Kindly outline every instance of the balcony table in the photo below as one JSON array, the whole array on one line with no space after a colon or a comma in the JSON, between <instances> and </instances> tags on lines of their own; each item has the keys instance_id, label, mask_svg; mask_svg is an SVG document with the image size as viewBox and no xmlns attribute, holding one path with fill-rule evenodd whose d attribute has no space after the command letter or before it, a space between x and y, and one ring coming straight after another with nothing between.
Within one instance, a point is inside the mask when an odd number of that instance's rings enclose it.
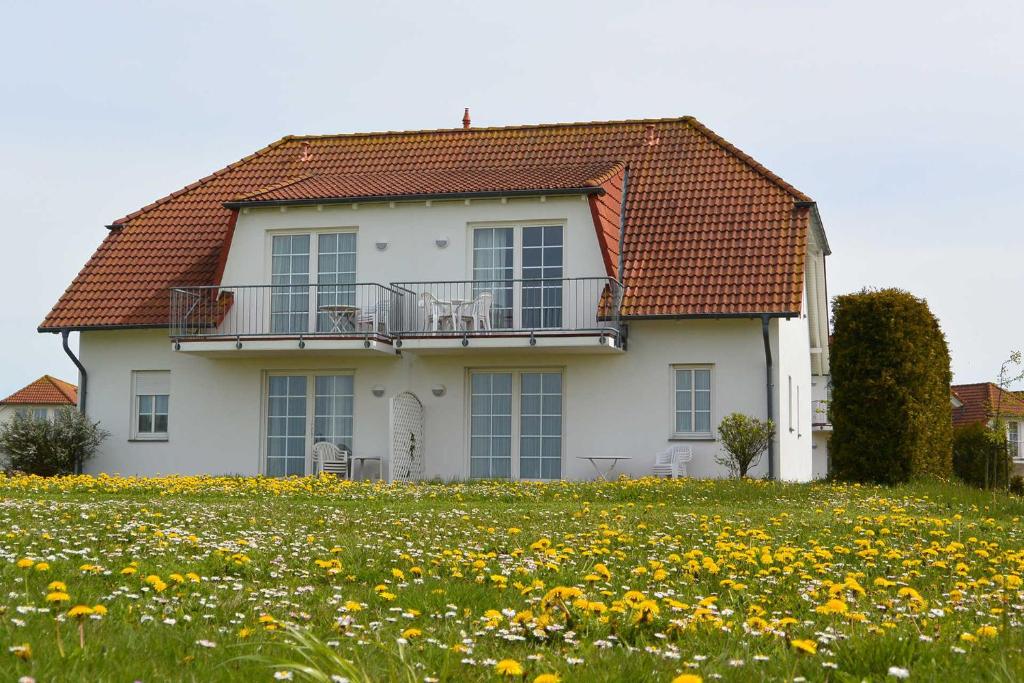
<instances>
[{"instance_id":1,"label":"balcony table","mask_svg":"<svg viewBox=\"0 0 1024 683\"><path fill-rule=\"evenodd\" d=\"M616 467L618 461L623 460L631 460L632 456L577 456L577 459L588 460L594 468L598 476L601 481L608 481L608 477ZM603 472L597 463L601 462L609 462L612 464Z\"/></svg>"},{"instance_id":2,"label":"balcony table","mask_svg":"<svg viewBox=\"0 0 1024 683\"><path fill-rule=\"evenodd\" d=\"M319 306L318 311L327 315L331 324L330 332L335 332L342 333L356 330L356 319L361 311L360 307L354 305L340 304L332 304Z\"/></svg>"}]
</instances>

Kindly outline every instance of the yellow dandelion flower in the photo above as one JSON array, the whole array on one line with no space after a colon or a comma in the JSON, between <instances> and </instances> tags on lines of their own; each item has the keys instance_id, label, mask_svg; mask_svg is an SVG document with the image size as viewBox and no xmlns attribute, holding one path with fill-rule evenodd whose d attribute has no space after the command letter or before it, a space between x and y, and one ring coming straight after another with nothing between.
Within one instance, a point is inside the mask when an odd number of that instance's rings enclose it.
<instances>
[{"instance_id":1,"label":"yellow dandelion flower","mask_svg":"<svg viewBox=\"0 0 1024 683\"><path fill-rule=\"evenodd\" d=\"M790 642L792 648L800 652L808 654L816 654L817 646L816 642L812 640L802 639L795 639Z\"/></svg>"},{"instance_id":2,"label":"yellow dandelion flower","mask_svg":"<svg viewBox=\"0 0 1024 683\"><path fill-rule=\"evenodd\" d=\"M22 643L24 644L11 646L9 649L18 659L27 660L31 659L32 655L32 650L29 643Z\"/></svg>"},{"instance_id":3,"label":"yellow dandelion flower","mask_svg":"<svg viewBox=\"0 0 1024 683\"><path fill-rule=\"evenodd\" d=\"M94 609L85 605L76 605L70 609L67 613L68 616L74 618L82 618L95 613Z\"/></svg>"},{"instance_id":4,"label":"yellow dandelion flower","mask_svg":"<svg viewBox=\"0 0 1024 683\"><path fill-rule=\"evenodd\" d=\"M17 561L16 565L18 568L27 569L33 567L35 563L33 559L27 558L22 558Z\"/></svg>"},{"instance_id":5,"label":"yellow dandelion flower","mask_svg":"<svg viewBox=\"0 0 1024 683\"><path fill-rule=\"evenodd\" d=\"M702 683L703 680L701 676L694 674L685 673L678 676L672 679L672 683Z\"/></svg>"},{"instance_id":6,"label":"yellow dandelion flower","mask_svg":"<svg viewBox=\"0 0 1024 683\"><path fill-rule=\"evenodd\" d=\"M514 659L503 659L495 664L495 671L500 675L513 677L522 676L524 671L522 665Z\"/></svg>"},{"instance_id":7,"label":"yellow dandelion flower","mask_svg":"<svg viewBox=\"0 0 1024 683\"><path fill-rule=\"evenodd\" d=\"M49 570L50 566L47 562L38 562L34 567L35 571L44 572Z\"/></svg>"},{"instance_id":8,"label":"yellow dandelion flower","mask_svg":"<svg viewBox=\"0 0 1024 683\"><path fill-rule=\"evenodd\" d=\"M422 631L417 628L412 627L406 629L401 632L401 637L408 639L412 639L418 637L422 635Z\"/></svg>"},{"instance_id":9,"label":"yellow dandelion flower","mask_svg":"<svg viewBox=\"0 0 1024 683\"><path fill-rule=\"evenodd\" d=\"M540 674L533 679L533 683L561 683L561 678L557 674L551 673L543 673L545 674Z\"/></svg>"},{"instance_id":10,"label":"yellow dandelion flower","mask_svg":"<svg viewBox=\"0 0 1024 683\"><path fill-rule=\"evenodd\" d=\"M46 597L46 601L56 603L62 602L66 602L70 600L70 596L66 592L60 591L55 591L49 593Z\"/></svg>"},{"instance_id":11,"label":"yellow dandelion flower","mask_svg":"<svg viewBox=\"0 0 1024 683\"><path fill-rule=\"evenodd\" d=\"M61 581L51 581L47 586L47 590L52 591L60 591L65 592L67 591L67 587L65 583Z\"/></svg>"},{"instance_id":12,"label":"yellow dandelion flower","mask_svg":"<svg viewBox=\"0 0 1024 683\"><path fill-rule=\"evenodd\" d=\"M989 625L985 625L980 627L976 631L976 635L979 637L993 638L997 636L999 631L997 627Z\"/></svg>"}]
</instances>

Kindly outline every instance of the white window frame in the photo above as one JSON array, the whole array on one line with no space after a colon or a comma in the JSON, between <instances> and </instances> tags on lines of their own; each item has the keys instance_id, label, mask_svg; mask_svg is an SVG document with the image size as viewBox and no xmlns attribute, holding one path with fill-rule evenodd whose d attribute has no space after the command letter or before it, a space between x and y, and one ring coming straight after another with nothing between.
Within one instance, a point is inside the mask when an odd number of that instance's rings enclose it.
<instances>
[{"instance_id":1,"label":"white window frame","mask_svg":"<svg viewBox=\"0 0 1024 683\"><path fill-rule=\"evenodd\" d=\"M559 219L519 221L496 221L474 222L467 224L466 272L469 280L473 280L474 260L474 231L478 229L509 228L513 229L513 279L522 280L523 266L522 250L523 246L523 229L534 227L560 227L562 231L562 261L563 279L571 277L569 267L569 232L566 218ZM603 273L603 265L600 272Z\"/></svg>"},{"instance_id":2,"label":"white window frame","mask_svg":"<svg viewBox=\"0 0 1024 683\"><path fill-rule=\"evenodd\" d=\"M332 376L345 375L353 377L352 434L353 454L358 453L355 446L358 442L357 403L358 384L356 370L351 368L333 369L306 369L290 370L267 370L262 373L260 405L260 442L258 470L260 475L267 476L267 437L269 400L269 379L273 376L305 376L307 381L306 397L305 454L304 470L307 476L312 475L312 450L315 422L315 381L317 376Z\"/></svg>"},{"instance_id":3,"label":"white window frame","mask_svg":"<svg viewBox=\"0 0 1024 683\"><path fill-rule=\"evenodd\" d=\"M557 373L561 375L561 441L560 466L561 480L566 480L566 455L567 393L566 370L564 366L546 367L501 367L479 367L467 368L465 379L464 440L465 463L465 479L470 479L472 455L472 374L477 373L508 373L512 374L511 417L511 462L510 481L560 481L541 479L522 479L520 475L522 375L532 373Z\"/></svg>"},{"instance_id":4,"label":"white window frame","mask_svg":"<svg viewBox=\"0 0 1024 683\"><path fill-rule=\"evenodd\" d=\"M165 442L169 440L169 428L171 420L170 400L171 394L171 371L166 369L150 369L148 370L132 370L131 375L131 385L130 394L131 398L130 413L130 440L137 441ZM145 432L139 431L139 396L162 396L168 396L168 404L167 413L168 427L167 431L159 432L153 431ZM141 374L156 374L161 373L166 374L167 394L139 394L138 389L138 379ZM156 415L154 403L154 411L152 415Z\"/></svg>"},{"instance_id":5,"label":"white window frame","mask_svg":"<svg viewBox=\"0 0 1024 683\"><path fill-rule=\"evenodd\" d=\"M1008 444L1012 444L1010 447L1010 452L1013 462L1018 463L1024 461L1024 457L1022 457L1021 438L1021 423L1016 420L1007 421L1007 440ZM1012 438L1012 432L1016 432L1016 439Z\"/></svg>"},{"instance_id":6,"label":"white window frame","mask_svg":"<svg viewBox=\"0 0 1024 683\"><path fill-rule=\"evenodd\" d=\"M715 365L708 363L701 363L697 364L671 364L669 373L671 433L670 440L715 440L715 402L717 393ZM677 405L676 400L678 371L683 370L693 371L698 370L709 370L710 401L709 416L709 432L680 432L676 431L677 419ZM691 424L696 425L696 419L695 382L691 382L691 411L692 419Z\"/></svg>"},{"instance_id":7,"label":"white window frame","mask_svg":"<svg viewBox=\"0 0 1024 683\"><path fill-rule=\"evenodd\" d=\"M315 299L314 286L319 284L319 260L321 235L344 233L355 235L355 251L356 257L355 284L360 282L359 274L361 246L358 226L342 226L338 227L292 228L284 229L278 228L265 230L264 284L270 285L272 281L273 263L273 238L280 236L297 236L308 235L310 239L308 272L308 292L310 297L308 329L316 330L318 310ZM271 328L271 306L268 299L266 306L266 318L263 322L266 330Z\"/></svg>"}]
</instances>

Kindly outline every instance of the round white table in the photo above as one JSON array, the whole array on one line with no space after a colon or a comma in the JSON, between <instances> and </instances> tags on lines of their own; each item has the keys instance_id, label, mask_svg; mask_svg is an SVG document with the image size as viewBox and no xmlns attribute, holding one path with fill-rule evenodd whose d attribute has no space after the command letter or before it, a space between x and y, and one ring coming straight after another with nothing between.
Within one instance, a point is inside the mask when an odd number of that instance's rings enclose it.
<instances>
[{"instance_id":1,"label":"round white table","mask_svg":"<svg viewBox=\"0 0 1024 683\"><path fill-rule=\"evenodd\" d=\"M609 476L615 468L619 460L631 460L632 456L577 456L577 459L588 460L594 468L599 479L603 481L607 481ZM610 464L603 472L598 463L610 463Z\"/></svg>"}]
</instances>

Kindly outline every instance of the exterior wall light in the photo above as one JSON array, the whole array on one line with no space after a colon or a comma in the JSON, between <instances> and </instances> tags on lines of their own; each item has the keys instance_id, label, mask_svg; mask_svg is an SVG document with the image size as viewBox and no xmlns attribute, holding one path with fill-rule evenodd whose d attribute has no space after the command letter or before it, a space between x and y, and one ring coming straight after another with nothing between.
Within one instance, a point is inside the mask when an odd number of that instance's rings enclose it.
<instances>
[{"instance_id":1,"label":"exterior wall light","mask_svg":"<svg viewBox=\"0 0 1024 683\"><path fill-rule=\"evenodd\" d=\"M445 385L441 384L437 384L432 386L431 391L434 396L439 397L446 395L446 389Z\"/></svg>"},{"instance_id":2,"label":"exterior wall light","mask_svg":"<svg viewBox=\"0 0 1024 683\"><path fill-rule=\"evenodd\" d=\"M449 239L446 237L441 237L436 239L435 240L435 244L439 249L443 249L448 247L449 243Z\"/></svg>"},{"instance_id":3,"label":"exterior wall light","mask_svg":"<svg viewBox=\"0 0 1024 683\"><path fill-rule=\"evenodd\" d=\"M378 397L382 397L385 392L385 386L378 384L373 386L371 390L374 396Z\"/></svg>"},{"instance_id":4,"label":"exterior wall light","mask_svg":"<svg viewBox=\"0 0 1024 683\"><path fill-rule=\"evenodd\" d=\"M375 241L375 246L378 251L384 251L389 247L389 242L385 241Z\"/></svg>"}]
</instances>

